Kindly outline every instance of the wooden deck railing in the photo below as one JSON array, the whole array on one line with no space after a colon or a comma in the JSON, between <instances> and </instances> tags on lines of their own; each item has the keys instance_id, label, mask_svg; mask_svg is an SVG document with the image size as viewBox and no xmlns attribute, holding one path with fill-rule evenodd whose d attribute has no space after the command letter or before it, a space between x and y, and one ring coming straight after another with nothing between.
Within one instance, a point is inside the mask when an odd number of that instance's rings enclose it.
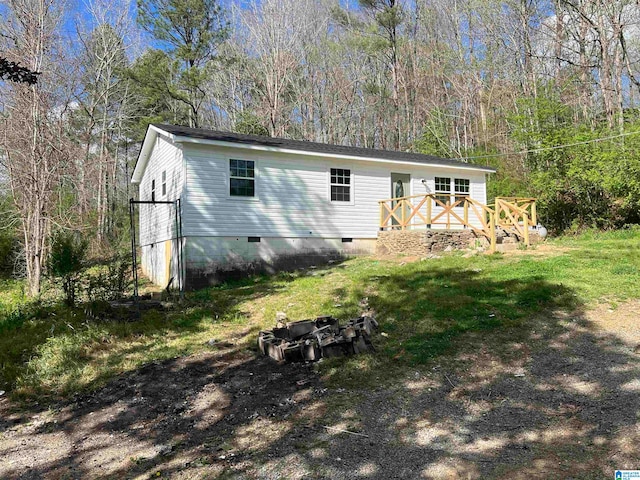
<instances>
[{"instance_id":1,"label":"wooden deck railing","mask_svg":"<svg viewBox=\"0 0 640 480\"><path fill-rule=\"evenodd\" d=\"M528 246L529 240L528 235L529 231L529 227L537 227L536 198L506 197L497 197L495 201L496 224L507 230L512 229L523 239Z\"/></svg>"},{"instance_id":2,"label":"wooden deck railing","mask_svg":"<svg viewBox=\"0 0 640 480\"><path fill-rule=\"evenodd\" d=\"M380 209L380 230L394 229L403 230L424 226L428 228L439 226L449 229L463 228L472 230L478 234L486 237L490 242L492 251L496 250L496 225L521 237L527 246L529 243L529 227L537 225L536 206L534 198L496 197L494 205L485 205L467 196L454 197L454 202L443 201L440 195L426 194L387 199L379 201Z\"/></svg>"}]
</instances>

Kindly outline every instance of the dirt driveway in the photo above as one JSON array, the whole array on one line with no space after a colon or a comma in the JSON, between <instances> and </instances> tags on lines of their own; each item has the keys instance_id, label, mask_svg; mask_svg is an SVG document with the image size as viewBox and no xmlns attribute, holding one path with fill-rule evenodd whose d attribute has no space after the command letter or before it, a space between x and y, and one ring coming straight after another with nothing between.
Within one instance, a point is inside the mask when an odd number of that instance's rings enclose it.
<instances>
[{"instance_id":1,"label":"dirt driveway","mask_svg":"<svg viewBox=\"0 0 640 480\"><path fill-rule=\"evenodd\" d=\"M546 314L526 342L515 341L508 346L512 354L506 358L493 353L488 331L465 336L465 347L449 358L420 369L408 369L401 377L372 389L327 387L311 366L279 364L228 348L209 355L186 357L147 366L131 374L117 378L101 390L48 410L11 414L8 399L0 402L0 479L149 478L372 478L381 479L404 478L517 478L613 478L614 469L640 468L640 356L636 353L640 338L640 302L630 302L613 309L606 305L587 312Z\"/></svg>"}]
</instances>

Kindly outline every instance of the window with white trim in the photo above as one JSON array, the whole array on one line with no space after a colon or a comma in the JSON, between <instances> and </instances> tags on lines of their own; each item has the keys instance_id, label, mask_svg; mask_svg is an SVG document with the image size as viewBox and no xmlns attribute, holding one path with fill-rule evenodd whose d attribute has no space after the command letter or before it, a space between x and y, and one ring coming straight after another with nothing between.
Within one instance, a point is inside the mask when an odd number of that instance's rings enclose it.
<instances>
[{"instance_id":1,"label":"window with white trim","mask_svg":"<svg viewBox=\"0 0 640 480\"><path fill-rule=\"evenodd\" d=\"M435 177L435 192L436 196L435 198L444 204L448 204L451 199L451 178L447 177Z\"/></svg>"},{"instance_id":2,"label":"window with white trim","mask_svg":"<svg viewBox=\"0 0 640 480\"><path fill-rule=\"evenodd\" d=\"M231 196L244 197L255 197L255 162L248 160L230 159L230 172L229 193Z\"/></svg>"},{"instance_id":3,"label":"window with white trim","mask_svg":"<svg viewBox=\"0 0 640 480\"><path fill-rule=\"evenodd\" d=\"M351 202L351 169L346 169L330 168L330 197L331 201L342 202Z\"/></svg>"},{"instance_id":4,"label":"window with white trim","mask_svg":"<svg viewBox=\"0 0 640 480\"><path fill-rule=\"evenodd\" d=\"M155 201L155 179L152 179L151 184L151 200L152 202Z\"/></svg>"},{"instance_id":5,"label":"window with white trim","mask_svg":"<svg viewBox=\"0 0 640 480\"><path fill-rule=\"evenodd\" d=\"M454 184L455 202L459 201L470 196L470 179L462 179L456 178L454 180Z\"/></svg>"},{"instance_id":6,"label":"window with white trim","mask_svg":"<svg viewBox=\"0 0 640 480\"><path fill-rule=\"evenodd\" d=\"M166 171L162 171L162 196L165 197L167 193L166 176Z\"/></svg>"},{"instance_id":7,"label":"window with white trim","mask_svg":"<svg viewBox=\"0 0 640 480\"><path fill-rule=\"evenodd\" d=\"M435 177L435 189L436 199L445 204L451 204L462 200L470 196L470 180L468 179L444 177Z\"/></svg>"}]
</instances>

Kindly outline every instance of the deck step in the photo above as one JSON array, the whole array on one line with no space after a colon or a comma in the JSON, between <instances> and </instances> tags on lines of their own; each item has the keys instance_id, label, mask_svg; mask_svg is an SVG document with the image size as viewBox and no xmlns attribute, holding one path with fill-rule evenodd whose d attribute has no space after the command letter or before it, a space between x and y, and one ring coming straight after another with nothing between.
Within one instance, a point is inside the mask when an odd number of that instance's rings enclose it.
<instances>
[{"instance_id":1,"label":"deck step","mask_svg":"<svg viewBox=\"0 0 640 480\"><path fill-rule=\"evenodd\" d=\"M518 249L520 244L521 243L504 243L500 244L496 244L496 251L504 253L502 252L514 251Z\"/></svg>"}]
</instances>

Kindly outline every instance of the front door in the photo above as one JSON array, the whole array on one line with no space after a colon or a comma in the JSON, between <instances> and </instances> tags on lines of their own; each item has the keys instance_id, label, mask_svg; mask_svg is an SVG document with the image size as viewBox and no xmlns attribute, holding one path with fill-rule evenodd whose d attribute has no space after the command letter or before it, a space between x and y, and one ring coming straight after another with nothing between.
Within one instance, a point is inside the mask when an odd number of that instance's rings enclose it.
<instances>
[{"instance_id":1,"label":"front door","mask_svg":"<svg viewBox=\"0 0 640 480\"><path fill-rule=\"evenodd\" d=\"M390 198L397 198L406 197L411 195L411 174L391 173L391 194ZM404 212L404 218L408 218L410 211L410 207L406 206L403 213L400 208L396 212L396 216L403 219L402 215ZM399 223L394 216L392 219L392 225L399 225ZM395 208L397 202L393 201L392 204L392 208Z\"/></svg>"}]
</instances>

